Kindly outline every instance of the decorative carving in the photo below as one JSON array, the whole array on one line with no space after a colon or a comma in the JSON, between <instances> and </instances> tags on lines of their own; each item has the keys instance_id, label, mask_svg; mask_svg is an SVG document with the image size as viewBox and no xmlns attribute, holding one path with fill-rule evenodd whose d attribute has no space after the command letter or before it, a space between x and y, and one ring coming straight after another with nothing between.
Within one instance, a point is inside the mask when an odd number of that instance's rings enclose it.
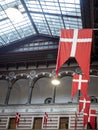
<instances>
[{"instance_id":1,"label":"decorative carving","mask_svg":"<svg viewBox=\"0 0 98 130\"><path fill-rule=\"evenodd\" d=\"M54 78L56 74L55 73L55 69L51 71L53 72L51 74Z\"/></svg>"},{"instance_id":2,"label":"decorative carving","mask_svg":"<svg viewBox=\"0 0 98 130\"><path fill-rule=\"evenodd\" d=\"M9 72L9 76L10 78L14 78L15 74L15 72Z\"/></svg>"},{"instance_id":3,"label":"decorative carving","mask_svg":"<svg viewBox=\"0 0 98 130\"><path fill-rule=\"evenodd\" d=\"M36 71L34 70L33 69L30 73L31 78L32 77L36 75Z\"/></svg>"}]
</instances>

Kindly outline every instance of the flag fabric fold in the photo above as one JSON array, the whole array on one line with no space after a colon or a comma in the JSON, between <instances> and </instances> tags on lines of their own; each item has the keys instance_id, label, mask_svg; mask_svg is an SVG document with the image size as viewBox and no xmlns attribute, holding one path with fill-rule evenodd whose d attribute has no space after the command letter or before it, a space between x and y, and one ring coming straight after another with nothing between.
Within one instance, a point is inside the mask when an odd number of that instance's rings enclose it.
<instances>
[{"instance_id":1,"label":"flag fabric fold","mask_svg":"<svg viewBox=\"0 0 98 130\"><path fill-rule=\"evenodd\" d=\"M92 31L94 30L90 29L81 29L83 30L79 30L78 37L80 39L84 41L79 41L77 45L77 49L76 53L75 58L79 65L83 73L87 78L87 79L91 78L89 77L90 69L90 57L91 53L92 39L92 34L93 32Z\"/></svg>"},{"instance_id":2,"label":"flag fabric fold","mask_svg":"<svg viewBox=\"0 0 98 130\"><path fill-rule=\"evenodd\" d=\"M91 113L90 118L90 123L92 127L93 130L95 130L95 126L96 116L96 110L91 110L91 111L90 115Z\"/></svg>"},{"instance_id":3,"label":"flag fabric fold","mask_svg":"<svg viewBox=\"0 0 98 130\"><path fill-rule=\"evenodd\" d=\"M91 104L90 97L86 97L82 96L79 98L79 114L82 110L84 113L85 108L87 112L88 110L89 112L90 106L90 102Z\"/></svg>"},{"instance_id":4,"label":"flag fabric fold","mask_svg":"<svg viewBox=\"0 0 98 130\"><path fill-rule=\"evenodd\" d=\"M71 48L72 41L70 42L64 42L63 39L67 38L65 39L69 39L72 38L73 34L73 29L69 30L61 30L60 36L60 40L58 50L57 62L56 67L56 75L58 75L58 70L64 63L65 62L67 61L70 56Z\"/></svg>"},{"instance_id":5,"label":"flag fabric fold","mask_svg":"<svg viewBox=\"0 0 98 130\"><path fill-rule=\"evenodd\" d=\"M89 79L89 75L90 63L90 56L92 41L92 29L78 29L80 30L74 29L76 30L72 29L68 29L66 30L62 29L61 32L60 36L60 40L59 45L57 58L56 71L56 76L58 75L58 71L63 64L69 59L67 58L73 57L75 58L78 63L78 64L80 67L84 75L86 75L87 79Z\"/></svg>"},{"instance_id":6,"label":"flag fabric fold","mask_svg":"<svg viewBox=\"0 0 98 130\"><path fill-rule=\"evenodd\" d=\"M84 126L88 123L88 119L89 115L86 113L84 113L83 126L86 127Z\"/></svg>"},{"instance_id":7,"label":"flag fabric fold","mask_svg":"<svg viewBox=\"0 0 98 130\"><path fill-rule=\"evenodd\" d=\"M96 114L96 110L89 110L89 114L86 110L85 108L84 115L84 128L85 126L89 121L90 123L90 124L93 130L95 130L95 126Z\"/></svg>"},{"instance_id":8,"label":"flag fabric fold","mask_svg":"<svg viewBox=\"0 0 98 130\"><path fill-rule=\"evenodd\" d=\"M78 90L80 90L83 96L86 97L87 95L88 81L85 75L79 75L81 74L77 75L79 74L74 74L72 82L72 95L71 93L72 97L73 98L75 94L76 94Z\"/></svg>"}]
</instances>

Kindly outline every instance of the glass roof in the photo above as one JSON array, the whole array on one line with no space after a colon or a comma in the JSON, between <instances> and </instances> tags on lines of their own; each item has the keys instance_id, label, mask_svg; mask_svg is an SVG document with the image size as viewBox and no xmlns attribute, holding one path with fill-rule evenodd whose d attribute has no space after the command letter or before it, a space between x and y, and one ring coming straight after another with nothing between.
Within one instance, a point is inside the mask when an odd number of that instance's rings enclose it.
<instances>
[{"instance_id":1,"label":"glass roof","mask_svg":"<svg viewBox=\"0 0 98 130\"><path fill-rule=\"evenodd\" d=\"M80 7L80 1L78 0L0 0L0 46L4 46L21 39L32 35L45 34L53 37L54 36L59 36L60 34L60 30L64 28L67 29L71 29L82 28L81 12ZM18 18L15 16L14 20L11 19L8 14L7 11L10 8L15 8L21 13L22 17L22 18L19 22L19 18ZM11 14L15 13L12 10Z\"/></svg>"}]
</instances>

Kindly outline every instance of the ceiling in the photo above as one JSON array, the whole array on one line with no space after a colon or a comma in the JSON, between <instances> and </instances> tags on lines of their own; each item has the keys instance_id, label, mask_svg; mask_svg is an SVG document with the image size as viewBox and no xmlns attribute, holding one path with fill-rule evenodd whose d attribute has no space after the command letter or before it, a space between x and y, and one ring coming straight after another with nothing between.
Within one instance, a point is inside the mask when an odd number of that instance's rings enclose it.
<instances>
[{"instance_id":1,"label":"ceiling","mask_svg":"<svg viewBox=\"0 0 98 130\"><path fill-rule=\"evenodd\" d=\"M40 64L48 66L51 64L55 64L57 55L58 47L60 32L61 29L71 29L90 28L94 28L93 43L91 57L91 62L93 62L97 61L98 55L98 44L97 46L98 33L97 29L98 23L98 18L97 14L98 10L98 1L96 0L43 0L0 0L0 67L5 67L8 69L10 66L18 68L18 66L23 66L27 67L30 65L35 65L37 68ZM19 11L22 17L21 19L15 17L12 20L7 12L9 8L13 8ZM75 60L70 60L66 63L69 64ZM13 14L13 11L10 13Z\"/></svg>"}]
</instances>

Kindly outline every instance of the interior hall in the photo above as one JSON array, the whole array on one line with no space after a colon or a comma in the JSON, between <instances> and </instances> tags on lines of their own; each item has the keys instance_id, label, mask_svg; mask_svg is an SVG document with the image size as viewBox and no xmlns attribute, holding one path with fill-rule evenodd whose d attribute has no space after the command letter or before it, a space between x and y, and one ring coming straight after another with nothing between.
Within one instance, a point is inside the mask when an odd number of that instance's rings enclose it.
<instances>
[{"instance_id":1,"label":"interior hall","mask_svg":"<svg viewBox=\"0 0 98 130\"><path fill-rule=\"evenodd\" d=\"M0 0L0 130L59 130L91 130L97 130L98 128L98 60L98 0Z\"/></svg>"}]
</instances>

